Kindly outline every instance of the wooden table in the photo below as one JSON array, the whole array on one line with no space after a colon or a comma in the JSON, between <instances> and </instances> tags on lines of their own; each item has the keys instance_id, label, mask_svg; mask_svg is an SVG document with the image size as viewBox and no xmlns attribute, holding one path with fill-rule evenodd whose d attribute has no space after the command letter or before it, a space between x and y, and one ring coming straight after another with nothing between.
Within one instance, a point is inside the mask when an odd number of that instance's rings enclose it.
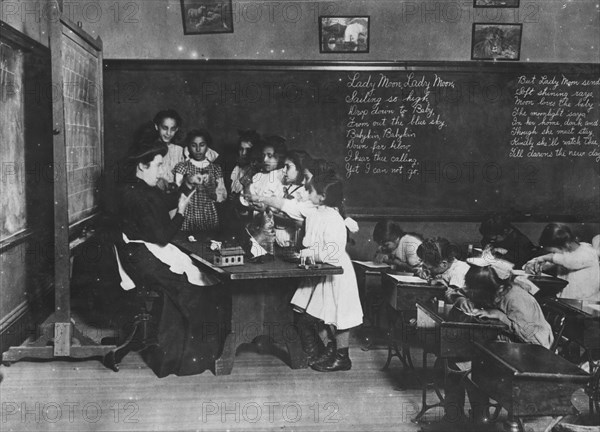
<instances>
[{"instance_id":1,"label":"wooden table","mask_svg":"<svg viewBox=\"0 0 600 432\"><path fill-rule=\"evenodd\" d=\"M600 302L588 302L579 300L563 298L555 298L545 300L557 308L565 313L566 321L565 328L563 334L564 337L578 344L583 347L590 362L598 358L600 351Z\"/></svg>"},{"instance_id":2,"label":"wooden table","mask_svg":"<svg viewBox=\"0 0 600 432\"><path fill-rule=\"evenodd\" d=\"M480 354L473 342L483 343L496 339L497 336L508 328L506 324L494 319L481 320L466 315L451 305L445 305L441 306L436 303L417 301L417 336L423 347L423 367L427 372L427 354L431 353L443 360L444 370L444 384L449 373L457 373L449 367L450 360L463 361L474 359ZM434 389L440 402L433 404L427 404L427 392L428 384L427 380L423 380L422 391L422 408L413 421L417 422L429 409L444 405L444 399L434 381ZM461 375L466 376L469 371L460 371Z\"/></svg>"},{"instance_id":3,"label":"wooden table","mask_svg":"<svg viewBox=\"0 0 600 432\"><path fill-rule=\"evenodd\" d=\"M431 298L443 299L446 288L442 286L432 286L426 283L411 283L398 281L393 275L387 274L382 274L381 277L385 299L390 310L388 332L388 355L387 360L383 368L385 371L389 366L391 361L394 356L398 357L402 362L405 368L414 368L410 354L410 345L408 344L409 320L416 316L416 306L417 302L428 302Z\"/></svg>"},{"instance_id":4,"label":"wooden table","mask_svg":"<svg viewBox=\"0 0 600 432\"><path fill-rule=\"evenodd\" d=\"M171 242L189 254L202 269L213 272L225 285L231 297L231 315L230 324L221 355L215 362L215 375L226 375L231 373L237 348L244 343L259 342L267 342L286 346L289 355L290 365L293 369L306 367L307 363L294 322L292 309L289 302L297 286L293 279L314 276L322 276L344 273L342 268L322 263L318 268L309 269L299 268L297 264L284 261L276 256L274 260L267 260L263 263L246 263L240 266L220 267L213 264L213 254L206 239L200 239L196 242L189 242L185 234L181 233Z\"/></svg>"},{"instance_id":5,"label":"wooden table","mask_svg":"<svg viewBox=\"0 0 600 432\"><path fill-rule=\"evenodd\" d=\"M508 419L511 432L516 432L524 429L520 418L532 416L565 415L572 412L571 396L575 390L586 386L590 375L570 362L539 345L496 342L486 344L475 342L474 346L481 353L473 363L472 372L472 380L492 398L501 404L508 412Z\"/></svg>"}]
</instances>

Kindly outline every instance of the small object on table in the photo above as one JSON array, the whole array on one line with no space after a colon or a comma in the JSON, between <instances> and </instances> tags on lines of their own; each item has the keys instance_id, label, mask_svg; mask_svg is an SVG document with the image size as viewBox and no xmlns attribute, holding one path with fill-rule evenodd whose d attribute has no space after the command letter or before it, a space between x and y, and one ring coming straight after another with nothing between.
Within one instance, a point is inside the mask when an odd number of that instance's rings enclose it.
<instances>
[{"instance_id":1,"label":"small object on table","mask_svg":"<svg viewBox=\"0 0 600 432\"><path fill-rule=\"evenodd\" d=\"M221 246L219 251L215 252L214 257L214 264L223 267L227 266L244 265L244 249L240 246Z\"/></svg>"},{"instance_id":2,"label":"small object on table","mask_svg":"<svg viewBox=\"0 0 600 432\"><path fill-rule=\"evenodd\" d=\"M193 235L189 235L187 238L189 242L197 242L197 240Z\"/></svg>"}]
</instances>

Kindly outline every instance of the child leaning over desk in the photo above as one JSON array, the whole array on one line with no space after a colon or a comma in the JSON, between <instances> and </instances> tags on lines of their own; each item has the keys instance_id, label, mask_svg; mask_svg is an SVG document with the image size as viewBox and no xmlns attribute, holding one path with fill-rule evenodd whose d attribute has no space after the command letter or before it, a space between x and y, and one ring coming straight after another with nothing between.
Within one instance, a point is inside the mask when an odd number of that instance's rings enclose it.
<instances>
[{"instance_id":1,"label":"child leaning over desk","mask_svg":"<svg viewBox=\"0 0 600 432\"><path fill-rule=\"evenodd\" d=\"M430 281L430 283L443 285L447 287L445 295L447 301L451 303L459 296L458 290L464 287L465 283L465 276L470 267L467 263L458 259L458 248L454 245L444 238L434 238L432 239L427 239L418 247L417 252L418 257L422 260L423 269L419 272L419 276Z\"/></svg>"},{"instance_id":2,"label":"child leaning over desk","mask_svg":"<svg viewBox=\"0 0 600 432\"><path fill-rule=\"evenodd\" d=\"M459 298L460 304L460 309L479 318L490 318L499 320L508 326L506 333L500 337L501 340L516 342L537 344L549 348L553 342L553 336L551 328L545 318L537 300L516 281L510 281L510 272L504 267L495 267L488 261L482 258L471 258L467 260L470 265L470 269L465 276L465 286L464 291L466 298ZM477 422L485 420L486 410L488 399L483 392L467 380L462 380L462 374L452 373L447 376L445 383L445 415L443 420L449 422L458 422L465 420L464 411L464 396L465 390L460 383L465 383L471 405L472 420ZM449 366L453 369L465 372L471 368L471 361L453 363Z\"/></svg>"},{"instance_id":3,"label":"child leaning over desk","mask_svg":"<svg viewBox=\"0 0 600 432\"><path fill-rule=\"evenodd\" d=\"M373 238L379 246L376 257L376 261L380 260L385 263L390 265L396 270L416 273L420 269L421 261L417 254L417 250L422 241L419 235L415 234L405 233L399 225L389 220L385 220L376 223L373 233Z\"/></svg>"},{"instance_id":4,"label":"child leaning over desk","mask_svg":"<svg viewBox=\"0 0 600 432\"><path fill-rule=\"evenodd\" d=\"M557 271L557 276L569 282L559 295L560 297L592 301L600 300L600 269L597 252L589 243L578 242L567 225L556 223L550 223L544 229L539 240L541 246L549 253L530 260L523 268L530 273L538 273L554 267Z\"/></svg>"}]
</instances>

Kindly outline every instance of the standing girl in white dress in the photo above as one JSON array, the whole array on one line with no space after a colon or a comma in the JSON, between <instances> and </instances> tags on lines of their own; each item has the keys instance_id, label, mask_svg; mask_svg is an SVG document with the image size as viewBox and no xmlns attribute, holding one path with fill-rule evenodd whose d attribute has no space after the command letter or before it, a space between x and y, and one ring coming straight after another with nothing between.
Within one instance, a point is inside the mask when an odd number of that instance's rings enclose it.
<instances>
[{"instance_id":1,"label":"standing girl in white dress","mask_svg":"<svg viewBox=\"0 0 600 432\"><path fill-rule=\"evenodd\" d=\"M316 262L329 264L343 267L343 274L312 278L307 278L301 281L300 285L291 301L294 307L322 321L330 327L332 337L325 352L311 367L318 371L326 372L350 369L352 364L348 353L350 329L361 324L363 316L355 273L350 258L346 252L347 233L344 218L339 211L343 212L343 184L339 178L331 174L315 176L308 184L309 198L316 207L306 218L306 233L302 243L305 248L301 252L301 256L312 256Z\"/></svg>"}]
</instances>

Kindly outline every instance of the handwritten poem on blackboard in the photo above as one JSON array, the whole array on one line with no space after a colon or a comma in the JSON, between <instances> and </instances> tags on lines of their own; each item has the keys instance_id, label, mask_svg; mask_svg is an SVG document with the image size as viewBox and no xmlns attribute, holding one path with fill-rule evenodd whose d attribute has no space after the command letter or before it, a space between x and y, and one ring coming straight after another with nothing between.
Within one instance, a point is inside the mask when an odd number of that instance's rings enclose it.
<instances>
[{"instance_id":1,"label":"handwritten poem on blackboard","mask_svg":"<svg viewBox=\"0 0 600 432\"><path fill-rule=\"evenodd\" d=\"M346 144L345 167L347 178L357 175L387 175L398 176L409 180L419 175L419 159L414 155L419 136L426 128L441 131L448 126L441 114L436 111L431 99L432 92L442 88L454 88L455 83L441 78L437 75L427 76L416 73L409 73L401 78L383 73L365 74L354 72L347 76L345 100L346 108L345 140Z\"/></svg>"},{"instance_id":2,"label":"handwritten poem on blackboard","mask_svg":"<svg viewBox=\"0 0 600 432\"><path fill-rule=\"evenodd\" d=\"M600 78L595 80L570 78L563 75L522 75L517 78L512 116L509 158L590 158L600 163L600 152L598 132L599 121L598 98L600 86Z\"/></svg>"}]
</instances>

